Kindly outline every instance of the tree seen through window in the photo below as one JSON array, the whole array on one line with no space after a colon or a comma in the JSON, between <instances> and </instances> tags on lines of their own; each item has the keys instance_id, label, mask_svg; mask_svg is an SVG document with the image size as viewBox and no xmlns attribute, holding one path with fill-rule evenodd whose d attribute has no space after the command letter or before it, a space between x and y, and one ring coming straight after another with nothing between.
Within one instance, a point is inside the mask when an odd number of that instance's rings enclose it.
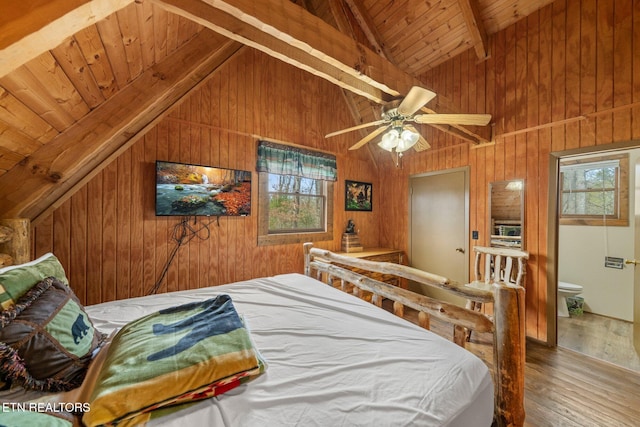
<instances>
[{"instance_id":1,"label":"tree seen through window","mask_svg":"<svg viewBox=\"0 0 640 427\"><path fill-rule=\"evenodd\" d=\"M269 233L291 233L303 231L323 231L325 222L325 200L324 181L288 175L269 174Z\"/></svg>"}]
</instances>

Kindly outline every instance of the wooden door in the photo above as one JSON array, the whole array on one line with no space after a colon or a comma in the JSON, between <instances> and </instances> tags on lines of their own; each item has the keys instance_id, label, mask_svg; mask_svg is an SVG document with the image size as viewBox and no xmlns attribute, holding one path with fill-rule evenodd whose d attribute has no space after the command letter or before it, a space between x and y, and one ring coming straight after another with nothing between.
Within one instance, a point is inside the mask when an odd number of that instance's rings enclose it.
<instances>
[{"instance_id":1,"label":"wooden door","mask_svg":"<svg viewBox=\"0 0 640 427\"><path fill-rule=\"evenodd\" d=\"M411 265L419 269L441 275L462 283L468 281L468 219L469 215L468 190L468 170L464 168L433 174L410 177L410 241L409 256ZM442 297L435 291L424 289L413 289L431 296ZM462 299L453 302L465 303Z\"/></svg>"},{"instance_id":2,"label":"wooden door","mask_svg":"<svg viewBox=\"0 0 640 427\"><path fill-rule=\"evenodd\" d=\"M634 293L633 316L633 340L636 353L640 354L640 264L640 209L638 208L640 200L640 159L637 159L635 166L635 186L636 190L635 197L635 211L631 210L635 213L634 248L634 257L633 264L628 265L634 269Z\"/></svg>"}]
</instances>

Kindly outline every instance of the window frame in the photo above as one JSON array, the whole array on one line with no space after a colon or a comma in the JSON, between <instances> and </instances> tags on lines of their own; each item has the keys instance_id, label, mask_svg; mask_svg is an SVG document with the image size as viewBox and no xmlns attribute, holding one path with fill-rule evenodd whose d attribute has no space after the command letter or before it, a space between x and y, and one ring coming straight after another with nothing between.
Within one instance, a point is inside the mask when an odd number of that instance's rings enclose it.
<instances>
[{"instance_id":1,"label":"window frame","mask_svg":"<svg viewBox=\"0 0 640 427\"><path fill-rule=\"evenodd\" d=\"M325 241L333 239L333 218L335 181L325 181L326 198L325 217L325 231L299 232L269 233L269 172L258 172L258 246L295 243Z\"/></svg>"},{"instance_id":2,"label":"window frame","mask_svg":"<svg viewBox=\"0 0 640 427\"><path fill-rule=\"evenodd\" d=\"M574 160L561 160L560 167L564 166L581 165L618 160L618 164L617 185L615 189L614 202L617 209L617 213L613 215L597 215L562 214L563 198L565 192L563 189L563 173L561 168L559 172L558 190L559 202L558 207L559 225L568 225L599 226L609 225L612 226L629 226L629 154L624 154L592 157Z\"/></svg>"}]
</instances>

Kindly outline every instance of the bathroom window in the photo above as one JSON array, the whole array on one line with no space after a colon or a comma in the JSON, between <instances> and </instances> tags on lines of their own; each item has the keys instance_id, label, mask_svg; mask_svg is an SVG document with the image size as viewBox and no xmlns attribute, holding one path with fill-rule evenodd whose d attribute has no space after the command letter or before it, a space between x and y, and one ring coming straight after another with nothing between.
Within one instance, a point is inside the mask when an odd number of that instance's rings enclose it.
<instances>
[{"instance_id":1,"label":"bathroom window","mask_svg":"<svg viewBox=\"0 0 640 427\"><path fill-rule=\"evenodd\" d=\"M628 169L629 161L628 154L611 156L602 156L576 160L565 160L560 163L560 224L571 225L605 225L628 226L629 206L629 182Z\"/></svg>"}]
</instances>

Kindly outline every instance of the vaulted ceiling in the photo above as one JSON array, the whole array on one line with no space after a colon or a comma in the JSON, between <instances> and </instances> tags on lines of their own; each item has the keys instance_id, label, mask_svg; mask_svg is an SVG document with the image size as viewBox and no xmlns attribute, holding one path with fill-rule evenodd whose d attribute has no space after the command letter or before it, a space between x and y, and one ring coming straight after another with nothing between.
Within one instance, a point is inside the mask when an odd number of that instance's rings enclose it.
<instances>
[{"instance_id":1,"label":"vaulted ceiling","mask_svg":"<svg viewBox=\"0 0 640 427\"><path fill-rule=\"evenodd\" d=\"M243 46L255 48L330 81L343 89L356 124L379 119L377 105L406 93L414 85L421 85L420 74L463 52L473 48L480 62L489 55L487 37L546 5L550 0L107 0L34 0L13 2L0 13L0 199L0 217L15 216L34 218L66 193L84 181L158 122L174 104ZM438 126L440 130L476 143L490 140L488 129L463 126ZM424 108L424 112L458 112L444 97L438 97ZM45 180L29 180L36 174Z\"/></svg>"}]
</instances>

